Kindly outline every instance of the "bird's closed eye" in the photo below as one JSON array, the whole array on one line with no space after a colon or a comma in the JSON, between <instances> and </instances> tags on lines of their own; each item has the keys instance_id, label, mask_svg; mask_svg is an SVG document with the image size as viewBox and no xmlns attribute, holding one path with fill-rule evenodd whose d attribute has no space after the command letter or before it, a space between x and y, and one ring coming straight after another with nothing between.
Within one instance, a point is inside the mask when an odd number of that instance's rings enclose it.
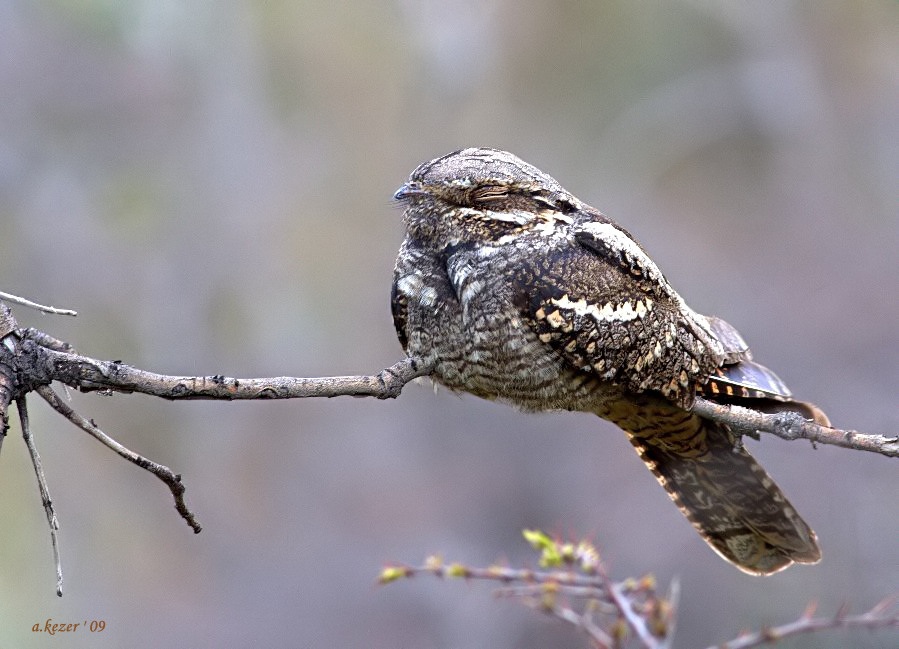
<instances>
[{"instance_id":1,"label":"bird's closed eye","mask_svg":"<svg viewBox=\"0 0 899 649\"><path fill-rule=\"evenodd\" d=\"M509 195L509 190L507 187L496 185L486 185L475 188L470 195L470 199L474 202L488 202L503 199Z\"/></svg>"},{"instance_id":2,"label":"bird's closed eye","mask_svg":"<svg viewBox=\"0 0 899 649\"><path fill-rule=\"evenodd\" d=\"M470 198L473 203L487 203L505 198L509 195L509 189L500 185L483 185L471 191Z\"/></svg>"}]
</instances>

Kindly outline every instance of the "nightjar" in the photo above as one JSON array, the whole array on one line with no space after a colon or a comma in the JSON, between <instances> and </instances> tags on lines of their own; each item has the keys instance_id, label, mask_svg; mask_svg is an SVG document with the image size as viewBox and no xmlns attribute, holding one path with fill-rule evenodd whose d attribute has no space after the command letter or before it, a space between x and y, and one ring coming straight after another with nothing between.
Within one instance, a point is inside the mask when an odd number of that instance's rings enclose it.
<instances>
[{"instance_id":1,"label":"nightjar","mask_svg":"<svg viewBox=\"0 0 899 649\"><path fill-rule=\"evenodd\" d=\"M796 563L816 563L821 557L814 533L767 474L724 425L703 419L690 411L696 395L767 412L790 409L827 426L827 417L814 405L793 400L788 389L773 372L754 362L742 336L724 320L692 311L641 246L626 230L564 189L556 180L510 153L485 147L457 151L420 165L394 195L404 206L405 237L398 255L391 299L395 328L406 354L433 364L433 379L453 390L507 402L527 411L567 410L593 413L623 428L637 452L693 526L717 553L748 574L771 574Z\"/></svg>"}]
</instances>

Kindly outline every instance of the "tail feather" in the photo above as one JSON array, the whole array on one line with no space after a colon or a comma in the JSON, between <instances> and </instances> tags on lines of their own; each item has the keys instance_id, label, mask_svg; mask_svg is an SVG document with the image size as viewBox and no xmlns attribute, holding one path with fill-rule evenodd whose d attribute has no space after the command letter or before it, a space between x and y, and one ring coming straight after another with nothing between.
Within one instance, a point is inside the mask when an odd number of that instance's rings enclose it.
<instances>
[{"instance_id":1,"label":"tail feather","mask_svg":"<svg viewBox=\"0 0 899 649\"><path fill-rule=\"evenodd\" d=\"M720 425L664 403L657 402L651 405L652 426L627 418L615 422L627 431L640 456L690 522L717 553L743 571L754 575L765 575L777 572L795 563L816 563L821 556L814 533L763 469L745 449L737 447L728 431Z\"/></svg>"}]
</instances>

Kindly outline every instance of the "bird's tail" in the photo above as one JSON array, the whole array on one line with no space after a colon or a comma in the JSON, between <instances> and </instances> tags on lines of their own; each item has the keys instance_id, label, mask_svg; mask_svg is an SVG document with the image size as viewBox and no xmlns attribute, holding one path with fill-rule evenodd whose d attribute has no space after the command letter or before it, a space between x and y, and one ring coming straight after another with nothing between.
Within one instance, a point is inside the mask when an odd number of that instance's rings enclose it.
<instances>
[{"instance_id":1,"label":"bird's tail","mask_svg":"<svg viewBox=\"0 0 899 649\"><path fill-rule=\"evenodd\" d=\"M725 427L664 402L652 399L651 403L643 404L641 421L627 416L615 422L625 430L640 456L690 522L717 553L743 571L754 575L765 575L777 572L795 563L816 563L821 557L814 532L793 507L774 482L748 452L734 443L732 436Z\"/></svg>"}]
</instances>

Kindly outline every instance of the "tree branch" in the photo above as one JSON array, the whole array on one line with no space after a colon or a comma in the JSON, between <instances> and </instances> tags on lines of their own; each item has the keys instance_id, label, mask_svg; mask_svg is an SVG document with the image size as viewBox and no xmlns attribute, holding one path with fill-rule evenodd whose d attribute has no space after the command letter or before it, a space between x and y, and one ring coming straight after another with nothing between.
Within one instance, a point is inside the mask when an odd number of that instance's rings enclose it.
<instances>
[{"instance_id":1,"label":"tree branch","mask_svg":"<svg viewBox=\"0 0 899 649\"><path fill-rule=\"evenodd\" d=\"M370 396L382 399L398 397L405 383L431 372L430 367L414 358L406 358L374 375L343 376L308 378L288 377L253 378L232 378L219 375L200 377L170 376L146 371L115 361L104 361L43 347L38 352L52 367L51 374L53 378L85 392L109 390L129 393L136 392L168 399L216 399L225 400L280 399L347 396Z\"/></svg>"},{"instance_id":2,"label":"tree branch","mask_svg":"<svg viewBox=\"0 0 899 649\"><path fill-rule=\"evenodd\" d=\"M222 400L277 399L348 396L369 396L381 399L396 398L408 381L431 374L432 368L420 359L408 357L374 375L302 378L298 377L235 378L218 375L200 377L162 375L137 368L118 361L103 361L75 353L71 346L34 329L21 331L21 355L31 357L31 378L36 384L57 380L84 392L97 391L137 392L168 399L218 399ZM699 415L727 425L737 435L757 436L758 432L770 433L786 440L806 439L812 442L877 453L890 457L899 457L899 437L864 433L821 426L793 412L767 414L736 405L723 405L698 397L692 409Z\"/></svg>"},{"instance_id":3,"label":"tree branch","mask_svg":"<svg viewBox=\"0 0 899 649\"><path fill-rule=\"evenodd\" d=\"M375 375L320 377L313 378L281 377L241 379L218 375L198 377L164 375L146 371L117 361L104 361L77 354L70 345L35 329L17 330L9 310L1 303L0 336L5 336L6 349L0 349L0 375L3 374L4 353L16 349L17 361L6 364L18 370L25 379L16 386L8 386L11 392L33 390L36 386L56 380L85 392L100 391L137 392L168 399L278 399L347 396L371 396L381 399L397 397L406 383L418 377L429 375L433 369L420 359L406 358ZM876 435L825 427L804 419L797 413L789 412L766 414L736 405L723 405L698 397L692 410L699 415L727 425L737 435L756 436L758 432L770 433L787 440L806 439L813 442L878 453L890 457L899 457L899 436ZM4 395L4 384L0 376L0 413L4 415L9 402ZM9 335L15 335L15 345L10 346Z\"/></svg>"},{"instance_id":4,"label":"tree branch","mask_svg":"<svg viewBox=\"0 0 899 649\"><path fill-rule=\"evenodd\" d=\"M62 577L57 538L58 524L29 423L25 397L30 392L36 392L54 409L75 425L127 460L155 475L167 485L175 501L175 508L197 534L202 528L184 500L185 487L180 476L167 467L130 450L102 431L94 422L75 411L49 387L55 380L85 392L137 392L169 399L221 399L226 400L350 396L371 396L382 399L397 397L405 384L417 377L430 374L431 368L415 359L407 358L372 376L347 376L312 378L279 377L252 379L240 379L221 376L199 377L168 376L142 370L117 361L103 361L78 354L71 345L34 328L20 329L8 307L0 300L0 447L8 429L8 409L13 400L17 402L24 436L38 480L42 500L50 526L52 543L57 569L57 592L62 595ZM51 313L70 314L74 312L46 307L12 295L10 300Z\"/></svg>"},{"instance_id":5,"label":"tree branch","mask_svg":"<svg viewBox=\"0 0 899 649\"><path fill-rule=\"evenodd\" d=\"M862 433L826 427L805 419L795 412L782 412L774 414L767 414L736 405L723 405L698 397L692 411L705 418L727 425L735 434L756 437L758 432L770 433L789 441L804 439L812 442L877 453L890 457L899 457L899 436L888 436Z\"/></svg>"},{"instance_id":6,"label":"tree branch","mask_svg":"<svg viewBox=\"0 0 899 649\"><path fill-rule=\"evenodd\" d=\"M278 399L345 396L368 396L383 399L398 397L405 385L413 379L431 374L434 367L417 358L406 358L374 375L344 376L310 378L282 377L241 379L218 375L201 377L163 375L139 369L118 361L104 361L78 354L71 345L33 328L20 329L8 307L0 299L0 446L8 428L8 408L12 401L18 401L23 430L38 476L43 501L51 526L54 549L58 556L55 518L40 468L40 462L28 425L24 396L34 391L74 424L126 459L157 476L170 488L177 510L195 532L200 532L200 525L184 501L184 487L179 474L124 447L62 401L49 386L55 380L85 392L136 392L167 399ZM866 434L823 427L794 413L765 414L734 405L722 405L698 397L693 409L699 415L727 425L737 437L767 432L788 440L801 439L895 457L899 456L899 437ZM42 306L21 298L0 293L0 297L53 313L75 314L68 311ZM633 631L647 639L649 631L633 619L627 620ZM611 581L607 586L613 600L616 594ZM61 587L61 572L58 568L58 581ZM621 608L624 619L628 617L627 611Z\"/></svg>"}]
</instances>

